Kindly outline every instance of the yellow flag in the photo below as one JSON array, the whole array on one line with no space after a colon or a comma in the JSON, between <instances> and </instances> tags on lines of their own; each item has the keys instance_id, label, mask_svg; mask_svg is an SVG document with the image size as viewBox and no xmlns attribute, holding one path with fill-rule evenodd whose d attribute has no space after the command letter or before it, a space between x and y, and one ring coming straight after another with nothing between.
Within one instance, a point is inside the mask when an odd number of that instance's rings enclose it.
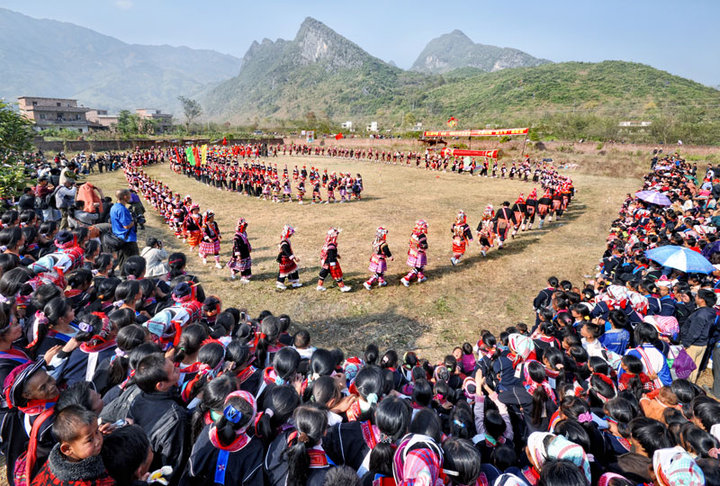
<instances>
[{"instance_id":1,"label":"yellow flag","mask_svg":"<svg viewBox=\"0 0 720 486\"><path fill-rule=\"evenodd\" d=\"M206 165L207 163L207 150L208 148L206 144L204 144L201 148L201 163L202 165Z\"/></svg>"}]
</instances>

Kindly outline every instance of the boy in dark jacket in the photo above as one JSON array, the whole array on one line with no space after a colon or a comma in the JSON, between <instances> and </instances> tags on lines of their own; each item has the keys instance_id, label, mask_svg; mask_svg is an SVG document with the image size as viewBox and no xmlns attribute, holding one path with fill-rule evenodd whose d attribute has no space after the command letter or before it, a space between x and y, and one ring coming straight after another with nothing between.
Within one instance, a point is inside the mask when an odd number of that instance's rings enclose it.
<instances>
[{"instance_id":1,"label":"boy in dark jacket","mask_svg":"<svg viewBox=\"0 0 720 486\"><path fill-rule=\"evenodd\" d=\"M177 484L189 452L187 432L188 432L188 417L186 409L177 403L178 396L176 386L179 379L179 372L172 362L159 352L141 359L136 370L135 381L142 392L135 399L128 412L128 416L147 433L154 456L151 470L159 469L164 466L170 466L174 469L170 484Z\"/></svg>"}]
</instances>

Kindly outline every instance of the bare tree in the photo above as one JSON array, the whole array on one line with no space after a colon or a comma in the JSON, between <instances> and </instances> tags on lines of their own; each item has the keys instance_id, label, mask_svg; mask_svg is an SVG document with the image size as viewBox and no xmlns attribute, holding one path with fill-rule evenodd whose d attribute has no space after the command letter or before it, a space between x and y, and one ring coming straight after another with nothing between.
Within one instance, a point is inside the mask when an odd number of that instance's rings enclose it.
<instances>
[{"instance_id":1,"label":"bare tree","mask_svg":"<svg viewBox=\"0 0 720 486\"><path fill-rule=\"evenodd\" d=\"M183 96L179 96L178 99L181 103L183 107L184 112L186 119L186 123L188 130L190 125L190 124L202 114L202 108L199 102L193 99L187 98Z\"/></svg>"}]
</instances>

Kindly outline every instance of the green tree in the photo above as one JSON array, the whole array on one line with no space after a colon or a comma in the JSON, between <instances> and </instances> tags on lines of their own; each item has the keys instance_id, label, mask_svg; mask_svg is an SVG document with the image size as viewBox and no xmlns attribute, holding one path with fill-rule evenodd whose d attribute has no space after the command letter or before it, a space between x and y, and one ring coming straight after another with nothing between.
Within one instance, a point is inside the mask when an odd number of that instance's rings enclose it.
<instances>
[{"instance_id":1,"label":"green tree","mask_svg":"<svg viewBox=\"0 0 720 486\"><path fill-rule=\"evenodd\" d=\"M139 131L144 134L151 135L155 134L158 129L158 121L154 119L148 118L140 120Z\"/></svg>"},{"instance_id":2,"label":"green tree","mask_svg":"<svg viewBox=\"0 0 720 486\"><path fill-rule=\"evenodd\" d=\"M118 116L117 130L121 135L126 136L137 135L139 132L139 123L140 121L138 115L134 114L127 110L122 110Z\"/></svg>"},{"instance_id":3,"label":"green tree","mask_svg":"<svg viewBox=\"0 0 720 486\"><path fill-rule=\"evenodd\" d=\"M403 125L404 128L410 127L411 129L414 127L416 123L416 119L415 115L411 112L404 114Z\"/></svg>"},{"instance_id":4,"label":"green tree","mask_svg":"<svg viewBox=\"0 0 720 486\"><path fill-rule=\"evenodd\" d=\"M31 150L33 134L32 123L14 111L9 104L0 100L0 196L7 197L17 195L19 190L25 185L23 153Z\"/></svg>"},{"instance_id":5,"label":"green tree","mask_svg":"<svg viewBox=\"0 0 720 486\"><path fill-rule=\"evenodd\" d=\"M199 102L193 99L187 98L183 96L179 96L178 99L182 105L185 117L186 117L186 125L189 129L190 124L199 117L202 113L202 108Z\"/></svg>"}]
</instances>

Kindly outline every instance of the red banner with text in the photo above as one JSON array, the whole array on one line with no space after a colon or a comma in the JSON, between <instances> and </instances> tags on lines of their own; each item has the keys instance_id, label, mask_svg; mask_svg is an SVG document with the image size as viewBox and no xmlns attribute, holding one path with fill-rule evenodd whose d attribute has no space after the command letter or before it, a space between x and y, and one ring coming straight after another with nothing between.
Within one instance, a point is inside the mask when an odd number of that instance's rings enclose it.
<instances>
[{"instance_id":1,"label":"red banner with text","mask_svg":"<svg viewBox=\"0 0 720 486\"><path fill-rule=\"evenodd\" d=\"M486 157L496 159L498 158L498 150L470 150L460 149L444 148L441 152L442 156L447 156L462 157L466 156L475 157Z\"/></svg>"},{"instance_id":2,"label":"red banner with text","mask_svg":"<svg viewBox=\"0 0 720 486\"><path fill-rule=\"evenodd\" d=\"M451 130L429 131L424 132L423 136L427 138L446 137L472 137L495 136L504 136L528 134L529 128L525 128L495 129L469 130Z\"/></svg>"}]
</instances>

